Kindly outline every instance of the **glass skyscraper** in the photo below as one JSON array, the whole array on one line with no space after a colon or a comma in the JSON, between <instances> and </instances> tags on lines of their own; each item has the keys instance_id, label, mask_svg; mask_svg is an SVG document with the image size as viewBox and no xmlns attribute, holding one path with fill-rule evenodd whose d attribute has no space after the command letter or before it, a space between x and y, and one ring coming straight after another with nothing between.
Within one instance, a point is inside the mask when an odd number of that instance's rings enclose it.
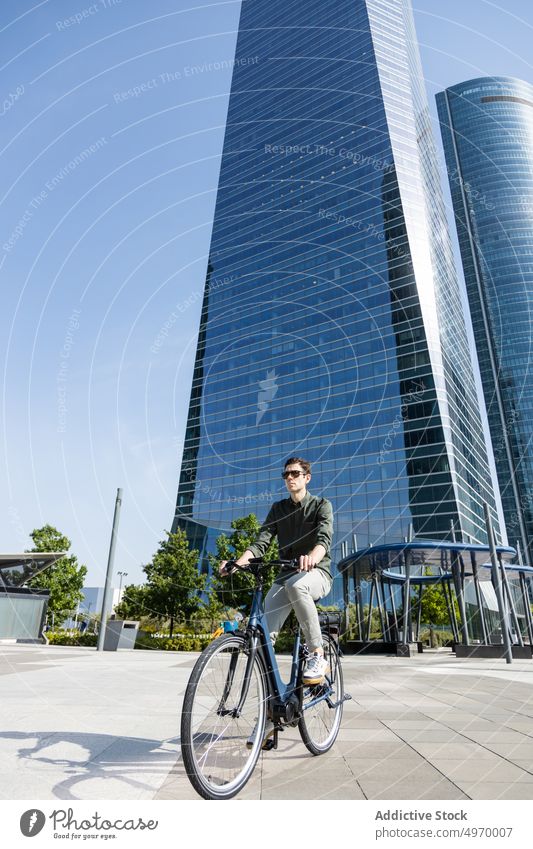
<instances>
[{"instance_id":1,"label":"glass skyscraper","mask_svg":"<svg viewBox=\"0 0 533 849\"><path fill-rule=\"evenodd\" d=\"M410 4L400 0L246 0L242 8L174 527L185 524L195 545L201 547L216 529L227 528L232 518L254 511L262 520L271 501L288 496L280 476L284 460L296 454L312 461L311 492L331 498L336 516L333 562L339 559L341 542L356 534L358 547L403 539L413 529L417 537L449 537L453 521L458 538L485 541L482 501L489 502L497 526L495 503L459 291L452 258Z\"/></svg>"},{"instance_id":2,"label":"glass skyscraper","mask_svg":"<svg viewBox=\"0 0 533 849\"><path fill-rule=\"evenodd\" d=\"M471 79L437 94L437 99L452 198L462 257L508 535L511 545L518 539L529 562L533 563L533 337L533 86L519 80L505 77Z\"/></svg>"}]
</instances>

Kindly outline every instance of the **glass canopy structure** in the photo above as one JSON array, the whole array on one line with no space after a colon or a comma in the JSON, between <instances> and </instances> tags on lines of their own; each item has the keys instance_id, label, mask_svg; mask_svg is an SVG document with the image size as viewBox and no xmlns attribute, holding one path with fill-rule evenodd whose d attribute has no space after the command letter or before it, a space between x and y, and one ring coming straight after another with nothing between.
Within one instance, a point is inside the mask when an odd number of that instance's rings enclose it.
<instances>
[{"instance_id":1,"label":"glass canopy structure","mask_svg":"<svg viewBox=\"0 0 533 849\"><path fill-rule=\"evenodd\" d=\"M65 556L67 552L26 552L19 554L0 554L0 639L31 641L41 641L50 592L49 590L25 586L28 581L36 576L59 559Z\"/></svg>"},{"instance_id":2,"label":"glass canopy structure","mask_svg":"<svg viewBox=\"0 0 533 849\"><path fill-rule=\"evenodd\" d=\"M402 544L378 546L355 552L342 560L338 567L342 576L346 615L346 631L355 651L377 651L419 641L421 625L429 625L421 620L422 602L429 588L438 586L448 614L448 624L458 654L471 654L476 647L494 647L497 656L504 643L503 629L507 629L510 641L530 657L533 644L533 620L530 605L532 568L511 562L516 558L516 551L508 547L496 547L497 565L495 571L490 560L489 546L439 541L414 541ZM469 647L471 651L460 651Z\"/></svg>"}]
</instances>

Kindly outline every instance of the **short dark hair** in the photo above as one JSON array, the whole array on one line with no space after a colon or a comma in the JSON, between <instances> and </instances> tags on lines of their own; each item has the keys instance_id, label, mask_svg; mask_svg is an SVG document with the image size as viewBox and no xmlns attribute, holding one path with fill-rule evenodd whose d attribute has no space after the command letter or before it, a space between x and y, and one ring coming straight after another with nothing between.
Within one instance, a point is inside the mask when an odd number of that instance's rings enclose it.
<instances>
[{"instance_id":1,"label":"short dark hair","mask_svg":"<svg viewBox=\"0 0 533 849\"><path fill-rule=\"evenodd\" d=\"M311 474L311 466L310 462L304 459L297 457L292 457L287 459L284 465L284 469L289 465L295 464L299 464L302 468L305 474Z\"/></svg>"}]
</instances>

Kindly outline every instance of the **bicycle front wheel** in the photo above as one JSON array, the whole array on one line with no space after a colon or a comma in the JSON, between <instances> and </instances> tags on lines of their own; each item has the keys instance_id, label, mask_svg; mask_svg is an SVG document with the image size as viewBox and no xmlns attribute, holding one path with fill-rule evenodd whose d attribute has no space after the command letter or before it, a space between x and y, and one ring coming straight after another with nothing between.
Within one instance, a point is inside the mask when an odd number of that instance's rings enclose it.
<instances>
[{"instance_id":1,"label":"bicycle front wheel","mask_svg":"<svg viewBox=\"0 0 533 849\"><path fill-rule=\"evenodd\" d=\"M329 636L323 635L324 652L329 664L329 670L322 684L303 687L302 704L302 715L298 726L302 740L309 751L316 756L326 752L333 746L338 734L342 717L344 692L342 668L337 647L335 643Z\"/></svg>"},{"instance_id":2,"label":"bicycle front wheel","mask_svg":"<svg viewBox=\"0 0 533 849\"><path fill-rule=\"evenodd\" d=\"M237 794L244 786L250 777L260 754L266 718L267 693L265 677L260 659L256 655L250 673L250 682L245 701L239 716L231 715L240 701L250 648L244 634L222 635L206 648L194 666L185 694L181 723L181 749L186 772L196 791L203 797L209 799L227 799Z\"/></svg>"}]
</instances>

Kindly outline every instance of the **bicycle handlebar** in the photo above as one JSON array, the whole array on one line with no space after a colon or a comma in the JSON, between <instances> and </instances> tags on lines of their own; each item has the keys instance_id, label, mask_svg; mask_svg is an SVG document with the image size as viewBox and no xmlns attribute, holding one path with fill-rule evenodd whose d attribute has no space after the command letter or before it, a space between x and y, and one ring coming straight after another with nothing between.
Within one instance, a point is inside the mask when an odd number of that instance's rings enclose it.
<instances>
[{"instance_id":1,"label":"bicycle handlebar","mask_svg":"<svg viewBox=\"0 0 533 849\"><path fill-rule=\"evenodd\" d=\"M282 568L288 568L286 569L296 568L299 562L299 558L285 559L276 559L268 561L268 563L261 558L252 558L249 562L254 564L259 565L263 564L271 566L278 566Z\"/></svg>"},{"instance_id":2,"label":"bicycle handlebar","mask_svg":"<svg viewBox=\"0 0 533 849\"><path fill-rule=\"evenodd\" d=\"M222 575L228 575L235 571L252 571L249 566L272 566L279 567L284 571L291 571L296 569L299 562L299 558L285 559L277 559L266 562L263 558L259 557L260 558L251 558L247 564L243 565L238 565L235 560L228 560L226 563Z\"/></svg>"}]
</instances>

